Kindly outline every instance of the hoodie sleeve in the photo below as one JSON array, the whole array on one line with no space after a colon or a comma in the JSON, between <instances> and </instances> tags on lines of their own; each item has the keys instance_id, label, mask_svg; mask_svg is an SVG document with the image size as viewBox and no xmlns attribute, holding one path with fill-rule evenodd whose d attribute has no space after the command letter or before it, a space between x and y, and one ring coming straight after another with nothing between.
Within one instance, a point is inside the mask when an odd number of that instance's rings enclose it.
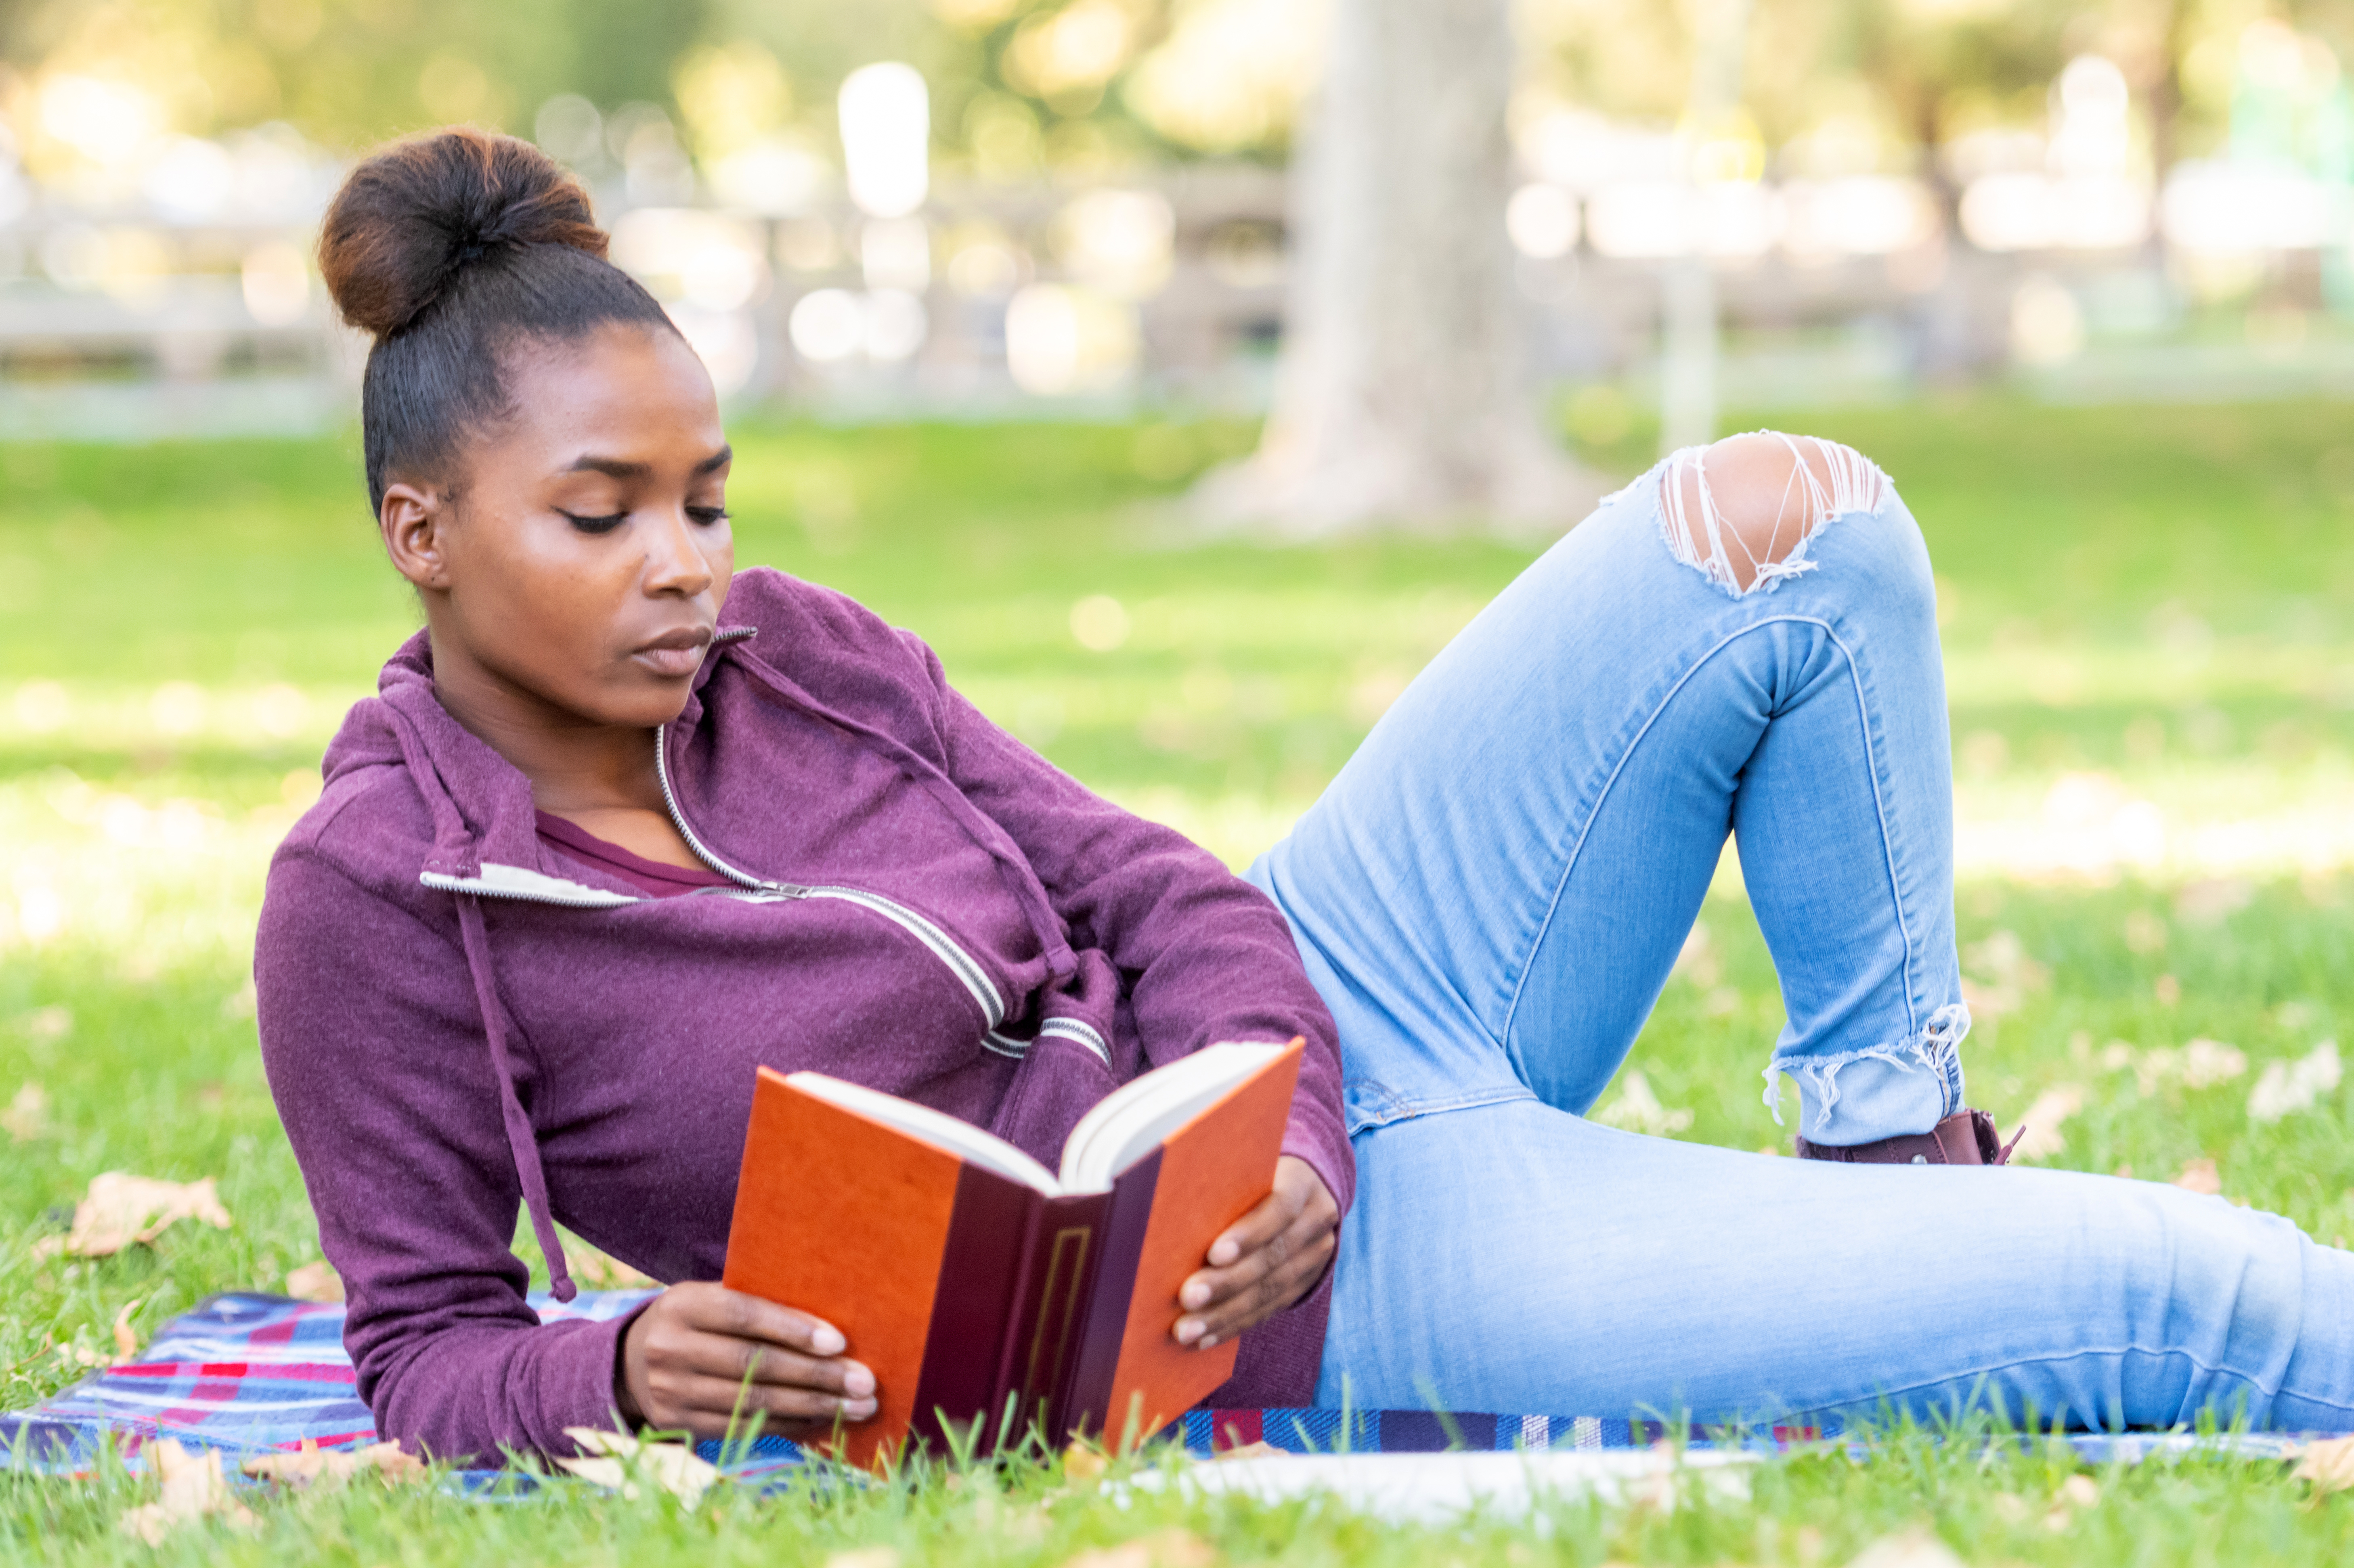
<instances>
[{"instance_id":1,"label":"hoodie sleeve","mask_svg":"<svg viewBox=\"0 0 2354 1568\"><path fill-rule=\"evenodd\" d=\"M617 1348L627 1320L541 1323L525 1298L528 1272L511 1249L522 1196L500 1121L500 1097L453 919L442 928L360 885L316 854L290 847L272 864L257 936L255 962L261 1050L273 1097L303 1174L327 1259L344 1278L347 1299L345 1342L381 1435L439 1458L497 1465L501 1447L569 1454L567 1425L610 1425Z\"/></svg>"},{"instance_id":2,"label":"hoodie sleeve","mask_svg":"<svg viewBox=\"0 0 2354 1568\"><path fill-rule=\"evenodd\" d=\"M971 800L998 822L1025 854L1077 946L1100 948L1119 969L1149 1060L1159 1066L1216 1041L1306 1039L1307 1047L1282 1150L1311 1165L1345 1213L1352 1200L1354 1170L1342 1114L1341 1062L1335 1023L1306 974L1288 924L1271 900L1180 832L1140 818L1100 798L999 727L948 684L935 655L910 635L901 633L926 662L939 695L950 776Z\"/></svg>"}]
</instances>

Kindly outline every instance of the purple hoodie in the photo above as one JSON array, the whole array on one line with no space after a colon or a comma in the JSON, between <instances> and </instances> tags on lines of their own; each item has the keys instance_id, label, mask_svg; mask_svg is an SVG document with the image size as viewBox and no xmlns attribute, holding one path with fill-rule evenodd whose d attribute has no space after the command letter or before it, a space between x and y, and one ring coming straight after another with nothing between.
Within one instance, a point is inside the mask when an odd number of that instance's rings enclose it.
<instances>
[{"instance_id":1,"label":"purple hoodie","mask_svg":"<svg viewBox=\"0 0 2354 1568\"><path fill-rule=\"evenodd\" d=\"M664 1282L719 1277L757 1066L819 1070L902 1096L985 1127L1052 1166L1079 1116L1119 1083L1218 1040L1310 1043L1283 1148L1312 1164L1345 1211L1353 1189L1335 1030L1273 905L1184 838L1106 803L996 727L948 685L930 650L843 596L765 568L736 577L721 632L681 716L657 736L663 786L683 836L741 888L654 899L539 839L527 779L440 706L421 633L385 665L378 697L355 705L326 754L324 792L274 856L256 944L260 1041L270 1086L350 1307L345 1339L381 1433L444 1457L572 1449L563 1427L610 1422L621 1322L538 1324L511 1240L525 1204L563 1298L572 1295L554 1224ZM1330 1277L1301 1303L1248 1334L1219 1404L1306 1404L1315 1386Z\"/></svg>"}]
</instances>

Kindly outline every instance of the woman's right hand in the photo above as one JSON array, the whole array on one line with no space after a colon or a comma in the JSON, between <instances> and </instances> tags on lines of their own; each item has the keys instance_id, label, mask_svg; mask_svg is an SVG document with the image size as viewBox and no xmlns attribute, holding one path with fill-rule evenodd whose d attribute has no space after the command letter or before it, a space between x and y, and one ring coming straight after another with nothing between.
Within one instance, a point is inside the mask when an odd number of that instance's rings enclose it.
<instances>
[{"instance_id":1,"label":"woman's right hand","mask_svg":"<svg viewBox=\"0 0 2354 1568\"><path fill-rule=\"evenodd\" d=\"M698 1438L727 1436L731 1415L745 1421L757 1412L767 1412L772 1429L778 1422L829 1427L838 1419L856 1423L876 1413L875 1380L868 1368L842 1355L847 1344L840 1330L816 1318L714 1283L695 1282L669 1287L636 1316L625 1332L615 1389L621 1414L634 1425L657 1430L686 1429Z\"/></svg>"}]
</instances>

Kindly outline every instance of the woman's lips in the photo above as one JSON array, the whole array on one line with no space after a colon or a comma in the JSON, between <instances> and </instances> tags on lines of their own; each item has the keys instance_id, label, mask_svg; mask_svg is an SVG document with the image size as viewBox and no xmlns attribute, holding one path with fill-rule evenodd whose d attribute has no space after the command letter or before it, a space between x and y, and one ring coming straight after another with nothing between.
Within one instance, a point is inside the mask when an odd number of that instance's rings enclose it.
<instances>
[{"instance_id":1,"label":"woman's lips","mask_svg":"<svg viewBox=\"0 0 2354 1568\"><path fill-rule=\"evenodd\" d=\"M631 657L658 677L665 679L680 679L693 676L700 667L711 640L709 630L699 630L673 633L654 640L635 651Z\"/></svg>"}]
</instances>

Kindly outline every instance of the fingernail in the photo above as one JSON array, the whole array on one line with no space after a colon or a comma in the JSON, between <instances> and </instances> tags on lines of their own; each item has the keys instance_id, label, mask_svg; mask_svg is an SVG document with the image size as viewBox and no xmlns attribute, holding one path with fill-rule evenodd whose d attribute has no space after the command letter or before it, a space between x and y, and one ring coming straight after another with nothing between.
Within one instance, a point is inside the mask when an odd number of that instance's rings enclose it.
<instances>
[{"instance_id":1,"label":"fingernail","mask_svg":"<svg viewBox=\"0 0 2354 1568\"><path fill-rule=\"evenodd\" d=\"M1205 1334L1199 1341L1195 1348L1199 1350L1206 1350L1212 1348L1219 1342L1218 1337L1213 1334Z\"/></svg>"},{"instance_id":2,"label":"fingernail","mask_svg":"<svg viewBox=\"0 0 2354 1568\"><path fill-rule=\"evenodd\" d=\"M1210 1295L1208 1286L1197 1283L1188 1283L1181 1291L1181 1304L1188 1308L1197 1308L1208 1305Z\"/></svg>"},{"instance_id":3,"label":"fingernail","mask_svg":"<svg viewBox=\"0 0 2354 1568\"><path fill-rule=\"evenodd\" d=\"M843 1389L846 1393L862 1398L874 1393L875 1387L875 1379L870 1370L852 1362L846 1369L843 1378Z\"/></svg>"},{"instance_id":4,"label":"fingernail","mask_svg":"<svg viewBox=\"0 0 2354 1568\"><path fill-rule=\"evenodd\" d=\"M840 1352L846 1348L846 1340L840 1331L830 1325L821 1324L811 1332L811 1342L812 1351L822 1356L830 1356Z\"/></svg>"},{"instance_id":5,"label":"fingernail","mask_svg":"<svg viewBox=\"0 0 2354 1568\"><path fill-rule=\"evenodd\" d=\"M1221 1238L1213 1245L1207 1257L1213 1265L1223 1266L1233 1263L1238 1255L1238 1245L1230 1239Z\"/></svg>"},{"instance_id":6,"label":"fingernail","mask_svg":"<svg viewBox=\"0 0 2354 1568\"><path fill-rule=\"evenodd\" d=\"M1182 1318L1175 1326L1175 1336L1181 1343L1190 1343L1203 1334L1204 1326L1198 1319Z\"/></svg>"},{"instance_id":7,"label":"fingernail","mask_svg":"<svg viewBox=\"0 0 2354 1568\"><path fill-rule=\"evenodd\" d=\"M842 1413L847 1419L859 1420L872 1416L877 1409L877 1402L872 1398L845 1401L842 1407Z\"/></svg>"}]
</instances>

